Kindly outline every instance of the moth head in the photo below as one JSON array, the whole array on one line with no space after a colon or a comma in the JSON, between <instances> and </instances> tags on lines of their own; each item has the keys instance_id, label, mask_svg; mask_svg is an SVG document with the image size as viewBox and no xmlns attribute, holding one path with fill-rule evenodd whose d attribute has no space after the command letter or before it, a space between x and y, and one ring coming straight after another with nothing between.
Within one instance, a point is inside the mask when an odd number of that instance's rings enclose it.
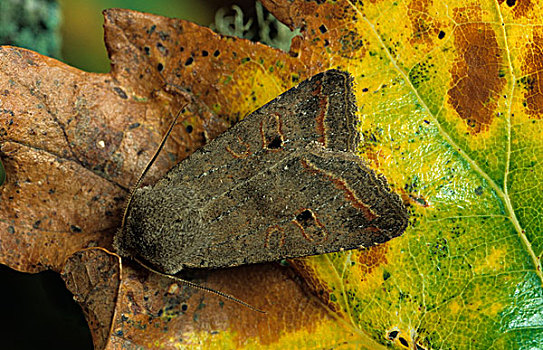
<instances>
[{"instance_id":1,"label":"moth head","mask_svg":"<svg viewBox=\"0 0 543 350\"><path fill-rule=\"evenodd\" d=\"M183 186L176 188L164 189L166 180L163 179L153 186L140 188L135 191L130 207L127 211L124 225L120 228L115 237L114 245L119 255L141 260L161 271L169 274L177 272L184 268L184 256L179 254L180 250L188 255L195 254L198 249L198 238L200 234L203 220L199 210L201 206L199 198L191 189Z\"/></svg>"}]
</instances>

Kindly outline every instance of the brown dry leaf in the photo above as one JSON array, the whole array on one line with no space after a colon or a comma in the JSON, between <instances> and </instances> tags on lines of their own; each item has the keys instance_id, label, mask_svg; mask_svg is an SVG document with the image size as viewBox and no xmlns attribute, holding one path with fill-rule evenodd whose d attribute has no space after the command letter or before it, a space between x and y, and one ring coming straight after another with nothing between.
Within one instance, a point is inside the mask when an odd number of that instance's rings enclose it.
<instances>
[{"instance_id":1,"label":"brown dry leaf","mask_svg":"<svg viewBox=\"0 0 543 350\"><path fill-rule=\"evenodd\" d=\"M62 278L65 280L67 288L72 292L76 301L80 304L83 309L93 336L95 348L100 349L104 348L109 338L112 322L114 318L120 283L121 285L121 265L119 256L110 253L106 250L102 248L90 248L76 252L66 261L62 273Z\"/></svg>"}]
</instances>

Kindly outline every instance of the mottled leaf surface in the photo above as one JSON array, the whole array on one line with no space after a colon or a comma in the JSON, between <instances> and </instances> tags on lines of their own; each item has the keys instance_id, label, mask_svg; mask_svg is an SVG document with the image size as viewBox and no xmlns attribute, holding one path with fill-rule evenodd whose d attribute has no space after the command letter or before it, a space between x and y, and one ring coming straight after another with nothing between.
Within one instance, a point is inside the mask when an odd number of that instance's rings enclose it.
<instances>
[{"instance_id":1,"label":"mottled leaf surface","mask_svg":"<svg viewBox=\"0 0 543 350\"><path fill-rule=\"evenodd\" d=\"M111 74L87 74L32 52L9 47L0 49L0 130L2 159L8 178L0 193L0 262L23 271L55 270L73 274L87 269L94 277L73 279L78 294L95 285L116 307L101 309L100 325L111 316L111 333L93 329L95 343L111 348L165 347L294 348L380 348L538 348L543 344L542 251L542 160L541 151L543 103L542 87L543 37L542 8L534 1L459 2L451 1L307 1L268 0L263 2L282 22L302 29L302 36L294 39L290 54L239 39L222 37L188 22L122 10L106 11L106 42L113 65ZM154 181L173 164L253 110L305 78L329 68L341 68L353 74L361 124L360 155L401 194L411 213L411 224L403 236L371 249L338 253L292 261L294 271L278 265L249 266L191 276L192 280L232 294L269 313L265 316L154 275L127 261L118 262L121 279L109 278L118 288L104 287L104 276L115 276L114 259L102 250L79 250L96 245L111 250L111 238L119 224L126 192L153 152L172 115L188 101L180 123L147 181Z\"/></svg>"}]
</instances>

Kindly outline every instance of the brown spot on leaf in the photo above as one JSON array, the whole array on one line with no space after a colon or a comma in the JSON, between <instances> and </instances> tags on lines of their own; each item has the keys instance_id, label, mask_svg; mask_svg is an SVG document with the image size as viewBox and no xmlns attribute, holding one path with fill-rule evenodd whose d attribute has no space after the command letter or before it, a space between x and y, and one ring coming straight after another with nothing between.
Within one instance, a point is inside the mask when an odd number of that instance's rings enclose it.
<instances>
[{"instance_id":1,"label":"brown spot on leaf","mask_svg":"<svg viewBox=\"0 0 543 350\"><path fill-rule=\"evenodd\" d=\"M532 1L533 0L518 0L514 1L510 0L507 0L507 5L513 8L514 18L525 17L529 17L533 14L532 10L534 5Z\"/></svg>"},{"instance_id":2,"label":"brown spot on leaf","mask_svg":"<svg viewBox=\"0 0 543 350\"><path fill-rule=\"evenodd\" d=\"M480 6L474 5L475 6L470 6L459 8L454 8L453 13L454 21L458 24L466 24L476 22L481 22L483 17L483 12Z\"/></svg>"},{"instance_id":3,"label":"brown spot on leaf","mask_svg":"<svg viewBox=\"0 0 543 350\"><path fill-rule=\"evenodd\" d=\"M432 37L436 35L439 31L436 25L434 17L428 13L428 8L432 6L432 2L424 0L414 0L409 3L407 13L413 28L413 33L410 41L411 43L428 42L432 42Z\"/></svg>"},{"instance_id":4,"label":"brown spot on leaf","mask_svg":"<svg viewBox=\"0 0 543 350\"><path fill-rule=\"evenodd\" d=\"M500 76L500 72L502 55L496 39L496 34L488 24L478 23L467 23L459 26L454 32L455 44L458 55L451 69L452 84L448 92L449 101L458 114L472 129L474 134L485 130L492 122L496 106L496 102L505 83L505 79ZM470 19L469 13L460 15L459 10L459 21Z\"/></svg>"},{"instance_id":5,"label":"brown spot on leaf","mask_svg":"<svg viewBox=\"0 0 543 350\"><path fill-rule=\"evenodd\" d=\"M386 254L388 249L387 244L380 244L382 245L375 246L370 249L365 249L360 252L359 258L360 268L362 276L370 275L373 271L376 268L383 264L387 264Z\"/></svg>"},{"instance_id":6,"label":"brown spot on leaf","mask_svg":"<svg viewBox=\"0 0 543 350\"><path fill-rule=\"evenodd\" d=\"M533 36L533 40L526 44L526 52L522 66L523 76L520 80L520 84L524 86L524 91L525 105L530 116L538 119L542 117L543 113L543 33L534 32Z\"/></svg>"}]
</instances>

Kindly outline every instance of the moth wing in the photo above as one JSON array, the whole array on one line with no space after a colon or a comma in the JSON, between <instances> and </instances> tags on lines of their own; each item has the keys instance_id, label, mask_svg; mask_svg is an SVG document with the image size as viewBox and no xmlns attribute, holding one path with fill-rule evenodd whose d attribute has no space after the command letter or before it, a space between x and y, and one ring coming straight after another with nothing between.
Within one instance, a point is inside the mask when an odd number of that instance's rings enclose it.
<instances>
[{"instance_id":1,"label":"moth wing","mask_svg":"<svg viewBox=\"0 0 543 350\"><path fill-rule=\"evenodd\" d=\"M126 246L133 254L150 262L165 272L174 273L184 268L211 268L233 266L336 251L385 241L402 232L407 223L407 213L397 195L389 190L387 184L352 154L360 141L356 126L355 107L351 76L345 72L331 70L312 77L257 110L175 167L154 186L136 191L127 222Z\"/></svg>"},{"instance_id":2,"label":"moth wing","mask_svg":"<svg viewBox=\"0 0 543 350\"><path fill-rule=\"evenodd\" d=\"M211 202L202 208L202 216L208 218L205 231L200 234L210 243L194 256L194 260L205 264L205 260L213 262L213 267L222 267L327 253L385 242L401 234L407 226L408 216L400 197L390 189L383 177L379 177L356 156L347 152L329 150L317 143L312 143L261 173L244 182L221 196L221 201Z\"/></svg>"}]
</instances>

